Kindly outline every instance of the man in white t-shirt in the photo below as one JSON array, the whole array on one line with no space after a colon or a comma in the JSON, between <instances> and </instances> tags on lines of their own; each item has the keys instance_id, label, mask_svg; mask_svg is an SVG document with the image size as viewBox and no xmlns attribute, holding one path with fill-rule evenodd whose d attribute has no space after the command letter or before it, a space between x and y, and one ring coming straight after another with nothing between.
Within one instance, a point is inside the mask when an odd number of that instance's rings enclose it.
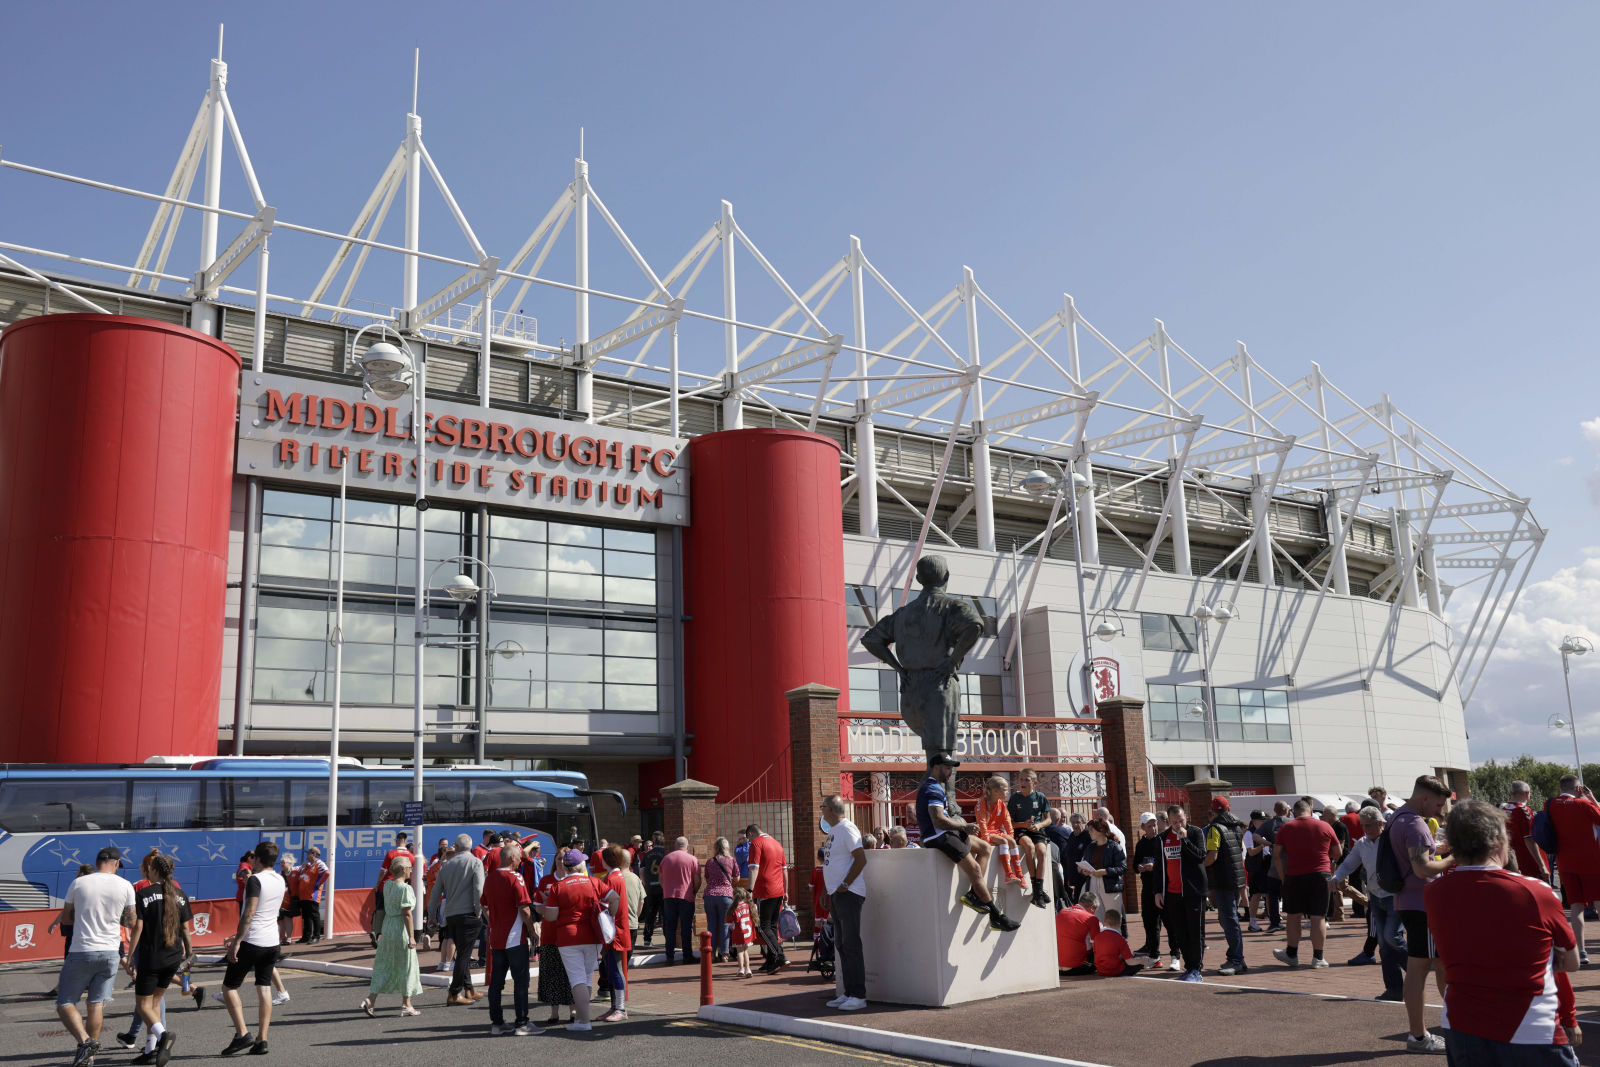
<instances>
[{"instance_id":1,"label":"man in white t-shirt","mask_svg":"<svg viewBox=\"0 0 1600 1067\"><path fill-rule=\"evenodd\" d=\"M829 895L837 958L840 995L828 1003L829 1007L850 1012L865 1007L866 980L861 931L861 920L866 894L864 875L867 860L862 835L849 816L849 809L841 795L836 794L825 798L823 828L828 836L823 849L823 886Z\"/></svg>"},{"instance_id":2,"label":"man in white t-shirt","mask_svg":"<svg viewBox=\"0 0 1600 1067\"><path fill-rule=\"evenodd\" d=\"M111 1000L117 971L122 927L132 928L135 919L133 884L116 873L123 864L120 850L109 846L98 851L95 872L79 876L69 888L61 914L61 923L73 925L73 936L57 982L57 1015L78 1044L73 1065L88 1064L98 1052L105 1003ZM88 1000L87 1019L79 1013L76 1001L87 993Z\"/></svg>"},{"instance_id":3,"label":"man in white t-shirt","mask_svg":"<svg viewBox=\"0 0 1600 1067\"><path fill-rule=\"evenodd\" d=\"M246 1050L255 1055L265 1055L268 1051L267 1041L272 1011L272 975L280 954L278 916L287 888L283 878L275 869L280 848L273 842L263 840L254 850L251 875L247 881L236 933L229 944L223 987L224 1002L237 1034L221 1054L227 1057ZM252 1039L246 1025L239 990L246 975L254 971L258 1005L259 1029L257 1037Z\"/></svg>"}]
</instances>

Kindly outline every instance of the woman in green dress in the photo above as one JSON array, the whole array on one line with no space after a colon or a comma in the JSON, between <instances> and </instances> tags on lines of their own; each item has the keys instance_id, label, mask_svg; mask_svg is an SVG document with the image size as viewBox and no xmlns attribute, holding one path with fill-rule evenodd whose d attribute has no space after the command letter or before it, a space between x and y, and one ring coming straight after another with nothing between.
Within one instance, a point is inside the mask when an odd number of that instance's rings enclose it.
<instances>
[{"instance_id":1,"label":"woman in green dress","mask_svg":"<svg viewBox=\"0 0 1600 1067\"><path fill-rule=\"evenodd\" d=\"M413 939L413 911L416 901L410 882L411 861L399 856L390 865L389 876L383 887L385 917L374 959L369 995L360 1003L361 1011L373 1017L379 994L398 994L402 997L401 1016L417 1016L421 1014L412 1004L412 998L422 992L416 945Z\"/></svg>"}]
</instances>

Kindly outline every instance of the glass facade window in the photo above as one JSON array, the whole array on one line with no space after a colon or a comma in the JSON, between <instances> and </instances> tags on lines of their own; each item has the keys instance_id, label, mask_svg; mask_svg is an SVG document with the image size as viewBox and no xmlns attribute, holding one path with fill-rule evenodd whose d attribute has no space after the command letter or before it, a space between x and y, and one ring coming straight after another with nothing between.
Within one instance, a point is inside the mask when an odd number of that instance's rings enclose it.
<instances>
[{"instance_id":1,"label":"glass facade window","mask_svg":"<svg viewBox=\"0 0 1600 1067\"><path fill-rule=\"evenodd\" d=\"M1287 741L1292 739L1287 691L1215 687L1217 734L1220 741ZM1205 718L1189 716L1188 708L1204 700L1204 688L1197 685L1169 685L1149 684L1147 709L1152 740L1207 740Z\"/></svg>"},{"instance_id":2,"label":"glass facade window","mask_svg":"<svg viewBox=\"0 0 1600 1067\"><path fill-rule=\"evenodd\" d=\"M1141 627L1144 650L1191 652L1196 651L1198 639L1195 619L1181 615L1141 613Z\"/></svg>"},{"instance_id":3,"label":"glass facade window","mask_svg":"<svg viewBox=\"0 0 1600 1067\"><path fill-rule=\"evenodd\" d=\"M497 595L486 632L489 651L485 694L490 706L507 709L657 713L659 704L657 546L656 533L491 513L486 532ZM264 495L254 690L257 701L322 704L331 699L333 592L337 563L337 497L269 489ZM350 500L347 505L342 699L350 704L409 706L413 699L414 509L406 504ZM428 647L424 653L424 702L433 707L474 707L477 697L474 641L479 628L476 604L462 605L436 594L430 601L428 639L466 647ZM440 561L478 553L479 526L475 513L437 504L426 512L425 549L430 580ZM481 583L485 580L470 563L462 569Z\"/></svg>"},{"instance_id":4,"label":"glass facade window","mask_svg":"<svg viewBox=\"0 0 1600 1067\"><path fill-rule=\"evenodd\" d=\"M899 697L898 680L893 670L868 667L850 667L849 672L849 691L850 711L857 713L899 713ZM1001 678L997 675L959 674L958 678L961 688L961 716L1004 716L1001 692Z\"/></svg>"},{"instance_id":5,"label":"glass facade window","mask_svg":"<svg viewBox=\"0 0 1600 1067\"><path fill-rule=\"evenodd\" d=\"M845 588L845 596L848 627L870 627L878 621L877 608L878 598L876 589L870 586L855 585L847 584Z\"/></svg>"}]
</instances>

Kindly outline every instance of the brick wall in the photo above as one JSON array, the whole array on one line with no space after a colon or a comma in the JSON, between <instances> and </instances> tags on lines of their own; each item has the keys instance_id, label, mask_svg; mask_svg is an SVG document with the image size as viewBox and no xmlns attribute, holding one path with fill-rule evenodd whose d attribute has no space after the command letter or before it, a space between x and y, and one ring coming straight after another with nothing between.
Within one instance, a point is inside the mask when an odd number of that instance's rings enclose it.
<instances>
[{"instance_id":1,"label":"brick wall","mask_svg":"<svg viewBox=\"0 0 1600 1067\"><path fill-rule=\"evenodd\" d=\"M793 854L788 857L793 869L791 903L797 912L803 932L811 929L813 920L810 893L804 890L824 839L820 826L823 798L840 790L839 722L838 711L839 689L812 683L786 692L790 713L792 796L794 839Z\"/></svg>"},{"instance_id":2,"label":"brick wall","mask_svg":"<svg viewBox=\"0 0 1600 1067\"><path fill-rule=\"evenodd\" d=\"M641 833L639 775L639 764L622 762L587 762L582 766L592 788L614 790L623 794L627 803L627 814L623 813L614 798L602 797L592 798L600 835L610 842L625 845L633 835Z\"/></svg>"},{"instance_id":3,"label":"brick wall","mask_svg":"<svg viewBox=\"0 0 1600 1067\"><path fill-rule=\"evenodd\" d=\"M1106 803L1117 825L1128 839L1130 856L1139 832L1138 816L1142 811L1153 810L1154 803L1146 753L1146 737L1143 711L1144 701L1135 697L1119 695L1098 704L1098 714L1102 721L1102 744L1106 769ZM1138 912L1139 894L1130 887L1124 898L1128 913Z\"/></svg>"}]
</instances>

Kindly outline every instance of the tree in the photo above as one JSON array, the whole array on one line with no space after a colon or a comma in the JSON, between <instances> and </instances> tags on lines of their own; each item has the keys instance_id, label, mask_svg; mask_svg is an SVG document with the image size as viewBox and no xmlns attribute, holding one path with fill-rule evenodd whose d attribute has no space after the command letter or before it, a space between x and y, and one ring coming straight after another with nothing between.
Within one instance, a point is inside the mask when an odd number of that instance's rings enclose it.
<instances>
[{"instance_id":1,"label":"tree","mask_svg":"<svg viewBox=\"0 0 1600 1067\"><path fill-rule=\"evenodd\" d=\"M1560 778L1571 770L1571 765L1539 761L1525 754L1508 764L1502 764L1491 759L1470 774L1470 789L1473 797L1498 805L1510 800L1510 783L1515 780L1527 781L1532 791L1530 803L1535 809L1542 808L1547 799L1560 795ZM1583 766L1583 779L1590 787L1600 793L1600 764L1590 763Z\"/></svg>"}]
</instances>

